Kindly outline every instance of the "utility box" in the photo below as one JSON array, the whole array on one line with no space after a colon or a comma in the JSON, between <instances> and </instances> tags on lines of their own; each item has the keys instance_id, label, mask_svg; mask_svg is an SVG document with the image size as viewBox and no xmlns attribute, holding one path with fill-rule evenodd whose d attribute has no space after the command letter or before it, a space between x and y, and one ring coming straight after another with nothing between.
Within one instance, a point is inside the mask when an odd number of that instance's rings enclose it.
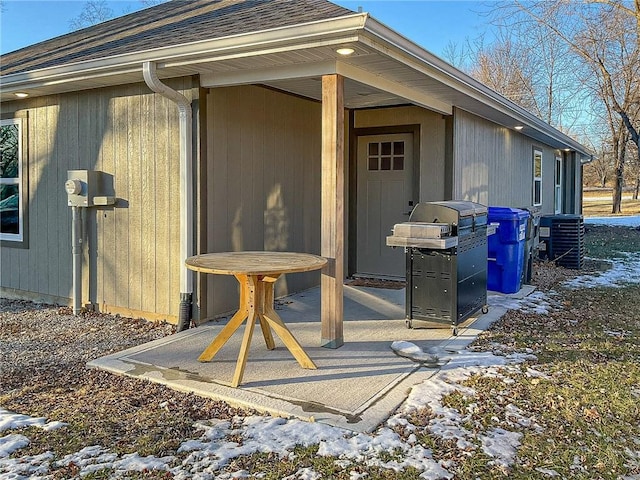
<instances>
[{"instance_id":1,"label":"utility box","mask_svg":"<svg viewBox=\"0 0 640 480\"><path fill-rule=\"evenodd\" d=\"M100 171L82 170L70 170L67 175L68 179L65 183L65 190L68 196L68 206L86 207L112 205L115 203L115 199L112 195L108 195L108 190L112 190L108 184L112 182L112 177Z\"/></svg>"},{"instance_id":2,"label":"utility box","mask_svg":"<svg viewBox=\"0 0 640 480\"><path fill-rule=\"evenodd\" d=\"M553 261L560 266L571 269L582 269L584 265L585 245L585 232L583 215L567 214L543 215L540 222L539 236L540 238L540 259Z\"/></svg>"}]
</instances>

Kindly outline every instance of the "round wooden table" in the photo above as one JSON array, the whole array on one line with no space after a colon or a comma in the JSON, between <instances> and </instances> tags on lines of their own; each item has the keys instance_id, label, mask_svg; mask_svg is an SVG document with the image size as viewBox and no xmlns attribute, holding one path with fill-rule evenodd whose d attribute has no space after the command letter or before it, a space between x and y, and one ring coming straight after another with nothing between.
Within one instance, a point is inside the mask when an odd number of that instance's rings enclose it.
<instances>
[{"instance_id":1,"label":"round wooden table","mask_svg":"<svg viewBox=\"0 0 640 480\"><path fill-rule=\"evenodd\" d=\"M283 274L310 271L320 269L327 263L327 259L315 255L303 253L251 251L252 252L228 252L201 254L185 259L186 267L195 271L211 274L232 275L238 280L240 287L239 309L197 359L203 362L210 361L246 319L247 322L231 387L236 387L241 383L256 321L259 321L265 342L269 350L275 349L275 345L271 331L273 329L303 369L316 369L317 367L291 333L274 309L274 283Z\"/></svg>"}]
</instances>

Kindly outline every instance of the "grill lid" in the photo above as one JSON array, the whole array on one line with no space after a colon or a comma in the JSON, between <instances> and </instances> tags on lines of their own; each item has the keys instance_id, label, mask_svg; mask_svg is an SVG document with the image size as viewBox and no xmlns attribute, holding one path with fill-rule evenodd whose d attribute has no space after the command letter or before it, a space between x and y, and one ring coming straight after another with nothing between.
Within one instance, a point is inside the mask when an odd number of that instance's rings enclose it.
<instances>
[{"instance_id":1,"label":"grill lid","mask_svg":"<svg viewBox=\"0 0 640 480\"><path fill-rule=\"evenodd\" d=\"M414 208L409 218L409 222L420 222L441 223L458 224L462 218L487 215L487 206L469 201L442 201L440 202L434 202L418 203Z\"/></svg>"}]
</instances>

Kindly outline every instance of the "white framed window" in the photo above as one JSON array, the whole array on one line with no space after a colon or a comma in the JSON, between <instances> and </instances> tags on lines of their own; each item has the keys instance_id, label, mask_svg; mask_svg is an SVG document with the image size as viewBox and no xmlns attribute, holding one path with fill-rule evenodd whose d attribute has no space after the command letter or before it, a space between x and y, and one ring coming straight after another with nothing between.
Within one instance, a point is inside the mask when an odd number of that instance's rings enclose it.
<instances>
[{"instance_id":1,"label":"white framed window","mask_svg":"<svg viewBox=\"0 0 640 480\"><path fill-rule=\"evenodd\" d=\"M3 246L26 246L25 215L26 183L25 179L26 159L24 139L26 124L26 118L7 118L4 114L0 122L0 236Z\"/></svg>"},{"instance_id":2,"label":"white framed window","mask_svg":"<svg viewBox=\"0 0 640 480\"><path fill-rule=\"evenodd\" d=\"M557 214L562 213L563 194L562 190L563 180L563 158L558 154L555 158L555 213Z\"/></svg>"},{"instance_id":3,"label":"white framed window","mask_svg":"<svg viewBox=\"0 0 640 480\"><path fill-rule=\"evenodd\" d=\"M533 153L533 205L538 206L542 205L542 151L534 148Z\"/></svg>"}]
</instances>

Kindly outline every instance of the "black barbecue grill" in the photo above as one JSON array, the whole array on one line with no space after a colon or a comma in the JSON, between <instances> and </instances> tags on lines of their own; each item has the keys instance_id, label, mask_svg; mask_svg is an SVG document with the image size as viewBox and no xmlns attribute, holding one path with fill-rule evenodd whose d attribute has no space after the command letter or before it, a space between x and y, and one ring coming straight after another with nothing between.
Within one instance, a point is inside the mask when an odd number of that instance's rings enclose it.
<instances>
[{"instance_id":1,"label":"black barbecue grill","mask_svg":"<svg viewBox=\"0 0 640 480\"><path fill-rule=\"evenodd\" d=\"M387 245L406 247L406 323L408 328L412 328L414 319L451 325L455 336L459 324L481 309L487 313L487 206L467 201L421 202L414 207L408 222L395 225L392 236L387 237Z\"/></svg>"}]
</instances>

